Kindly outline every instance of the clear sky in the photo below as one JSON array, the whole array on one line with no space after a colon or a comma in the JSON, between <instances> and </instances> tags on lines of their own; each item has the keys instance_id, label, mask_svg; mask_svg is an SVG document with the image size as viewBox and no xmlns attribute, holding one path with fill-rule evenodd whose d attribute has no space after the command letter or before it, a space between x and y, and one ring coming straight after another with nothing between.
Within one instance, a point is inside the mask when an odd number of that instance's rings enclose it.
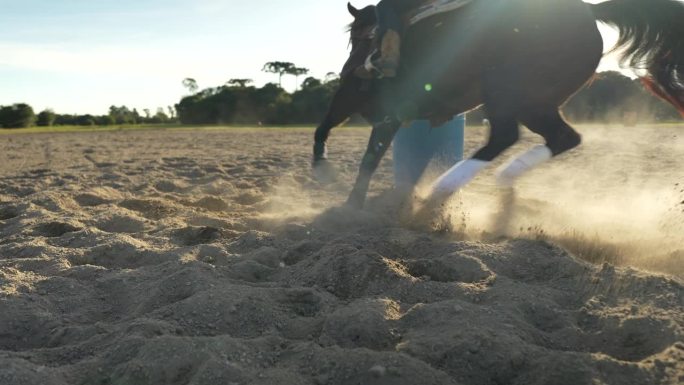
<instances>
[{"instance_id":1,"label":"clear sky","mask_svg":"<svg viewBox=\"0 0 684 385\"><path fill-rule=\"evenodd\" d=\"M311 75L321 78L328 72L338 72L347 56L347 36L343 28L351 19L346 10L346 0L29 0L0 0L0 106L21 102L31 104L36 112L49 107L60 113L77 113L106 114L110 105L125 105L139 109L163 107L175 104L186 92L180 82L187 77L195 78L201 88L221 85L231 78L252 78L258 85L278 79L275 75L261 72L262 65L269 61L289 61L311 70ZM291 90L294 86L294 78L285 77L282 84ZM608 60L601 66L603 70L616 68L614 61ZM365 0L355 0L354 4L359 7L376 2Z\"/></svg>"}]
</instances>

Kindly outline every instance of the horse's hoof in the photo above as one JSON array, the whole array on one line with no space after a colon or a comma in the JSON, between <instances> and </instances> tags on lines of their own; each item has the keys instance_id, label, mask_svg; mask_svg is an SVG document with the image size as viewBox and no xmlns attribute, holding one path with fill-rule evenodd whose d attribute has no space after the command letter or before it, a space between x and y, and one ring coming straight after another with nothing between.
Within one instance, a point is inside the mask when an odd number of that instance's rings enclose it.
<instances>
[{"instance_id":1,"label":"horse's hoof","mask_svg":"<svg viewBox=\"0 0 684 385\"><path fill-rule=\"evenodd\" d=\"M352 194L348 199L344 205L348 207L356 210L360 210L363 209L365 199L364 198L360 198Z\"/></svg>"},{"instance_id":2,"label":"horse's hoof","mask_svg":"<svg viewBox=\"0 0 684 385\"><path fill-rule=\"evenodd\" d=\"M333 183L337 181L337 172L330 162L324 159L322 160L314 161L313 166L313 176L316 181L323 184L329 184Z\"/></svg>"}]
</instances>

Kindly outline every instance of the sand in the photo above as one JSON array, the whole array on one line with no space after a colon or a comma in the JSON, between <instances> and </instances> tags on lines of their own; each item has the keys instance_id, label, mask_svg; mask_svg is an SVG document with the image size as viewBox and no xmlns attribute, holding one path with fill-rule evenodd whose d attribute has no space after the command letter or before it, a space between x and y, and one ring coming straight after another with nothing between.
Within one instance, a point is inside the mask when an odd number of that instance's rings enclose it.
<instances>
[{"instance_id":1,"label":"sand","mask_svg":"<svg viewBox=\"0 0 684 385\"><path fill-rule=\"evenodd\" d=\"M351 186L368 130L338 130L331 140L331 157L340 171L337 183L322 186L311 178L309 168L311 130L295 129L132 131L59 134L14 134L0 137L0 384L277 384L281 385L550 384L681 384L684 380L684 299L683 272L684 174L681 168L684 141L674 128L583 127L585 146L524 178L513 196L493 188L489 171L456 198L447 232L414 225L391 190L391 158L384 162L373 184L366 210L360 212L339 207ZM583 260L596 255L612 257L620 266ZM482 140L482 131L468 132L468 150ZM518 150L537 140L527 135Z\"/></svg>"}]
</instances>

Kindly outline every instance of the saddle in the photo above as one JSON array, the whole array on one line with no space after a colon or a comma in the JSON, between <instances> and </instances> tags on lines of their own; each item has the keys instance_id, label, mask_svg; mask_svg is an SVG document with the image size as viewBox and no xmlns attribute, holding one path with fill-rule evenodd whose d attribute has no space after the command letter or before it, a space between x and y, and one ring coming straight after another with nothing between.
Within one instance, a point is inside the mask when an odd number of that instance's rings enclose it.
<instances>
[{"instance_id":1,"label":"saddle","mask_svg":"<svg viewBox=\"0 0 684 385\"><path fill-rule=\"evenodd\" d=\"M419 6L412 10L407 11L401 16L404 28L412 26L426 19L439 14L455 11L473 2L475 0L422 0ZM352 70L362 79L368 79L372 77L383 77L383 71L378 69L373 61L373 57L379 52L380 48L378 46L374 52L369 55L363 65ZM370 39L376 39L378 31L377 26L368 30L366 37ZM396 51L397 62L398 60L398 46ZM399 41L399 36L395 40ZM343 69L343 75L346 70ZM388 38L385 35L384 39Z\"/></svg>"},{"instance_id":2,"label":"saddle","mask_svg":"<svg viewBox=\"0 0 684 385\"><path fill-rule=\"evenodd\" d=\"M408 27L413 25L425 19L433 16L439 14L453 11L469 4L475 0L425 0L421 6L408 13L405 18L405 26Z\"/></svg>"},{"instance_id":3,"label":"saddle","mask_svg":"<svg viewBox=\"0 0 684 385\"><path fill-rule=\"evenodd\" d=\"M425 0L422 4L414 9L407 12L402 16L404 28L410 27L432 16L453 11L463 7L471 3L476 0ZM373 38L377 32L377 27L370 30L370 37Z\"/></svg>"}]
</instances>

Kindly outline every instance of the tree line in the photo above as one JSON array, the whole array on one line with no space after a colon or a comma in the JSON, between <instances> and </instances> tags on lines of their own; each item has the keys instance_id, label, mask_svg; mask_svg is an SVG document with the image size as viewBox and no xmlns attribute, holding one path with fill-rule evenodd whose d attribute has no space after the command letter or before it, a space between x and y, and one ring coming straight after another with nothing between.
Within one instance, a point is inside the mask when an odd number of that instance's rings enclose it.
<instances>
[{"instance_id":1,"label":"tree line","mask_svg":"<svg viewBox=\"0 0 684 385\"><path fill-rule=\"evenodd\" d=\"M599 74L579 92L563 106L563 112L570 120L580 122L623 122L629 124L639 122L657 122L680 121L682 118L678 111L670 104L655 96L644 87L639 79L631 79L615 71L606 71Z\"/></svg>"},{"instance_id":2,"label":"tree line","mask_svg":"<svg viewBox=\"0 0 684 385\"><path fill-rule=\"evenodd\" d=\"M179 121L183 124L245 124L249 125L258 124L272 125L293 124L315 124L322 118L326 111L339 82L337 78L320 80L313 77L308 77L302 83L299 89L291 93L287 92L277 84L269 83L261 87L252 86L251 82L243 80L231 80L227 84L217 87L208 88L183 98L176 106Z\"/></svg>"},{"instance_id":3,"label":"tree line","mask_svg":"<svg viewBox=\"0 0 684 385\"><path fill-rule=\"evenodd\" d=\"M176 105L179 121L184 124L316 124L321 120L339 83L339 79L333 74L321 80L308 76L296 91L288 93L279 85L284 75L297 75L293 63L273 62L264 65L264 71L279 74L279 84L271 83L259 88L252 86L250 79L233 79L221 86L197 91L196 82L189 89L193 94L185 97ZM598 74L563 107L563 112L568 119L574 122L623 123L680 121L681 117L675 108L648 92L638 79L631 79L616 71L606 71ZM485 117L483 111L477 110L469 113L470 120L479 121Z\"/></svg>"},{"instance_id":4,"label":"tree line","mask_svg":"<svg viewBox=\"0 0 684 385\"><path fill-rule=\"evenodd\" d=\"M20 103L9 106L0 106L0 127L9 128L62 125L94 126L179 123L189 125L237 124L250 125L317 124L324 115L340 81L336 74L330 73L323 79L308 76L299 84L299 77L308 74L309 70L287 62L270 62L263 66L263 71L278 75L278 83L268 83L260 87L254 87L252 79L234 78L219 86L199 89L197 82L191 78L183 79L183 85L190 91L174 107L160 108L154 112L144 109L142 114L125 106L111 106L108 114L100 116L58 114L51 110L44 110L36 115L30 105ZM563 108L564 114L573 122L625 123L679 121L681 117L675 108L646 91L638 80L629 78L614 70L597 74L594 79L573 97ZM283 76L294 76L297 87L292 93L282 87ZM482 111L477 110L469 113L470 120L479 121L484 117Z\"/></svg>"},{"instance_id":5,"label":"tree line","mask_svg":"<svg viewBox=\"0 0 684 385\"><path fill-rule=\"evenodd\" d=\"M93 115L89 114L79 115L55 113L52 109L46 109L36 114L30 105L23 103L18 103L10 106L0 106L0 128L26 128L36 126L42 127L61 126L100 126L123 125L152 124L165 124L177 122L175 109L170 106L166 109L159 107L154 114L149 109L144 109L142 115L135 109L130 109L125 106L111 106L107 115Z\"/></svg>"},{"instance_id":6,"label":"tree line","mask_svg":"<svg viewBox=\"0 0 684 385\"><path fill-rule=\"evenodd\" d=\"M278 75L278 83L269 83L261 87L254 86L252 79L231 79L221 86L206 88L200 91L195 80L187 77L183 83L191 94L182 98L175 106L179 121L183 124L265 124L269 125L288 124L316 124L323 116L339 84L338 76L330 72L323 80L307 76L300 85L299 77L308 74L309 70L287 62L269 62L264 65L263 71ZM282 86L282 78L286 75L294 76L297 87L294 92L287 92Z\"/></svg>"}]
</instances>

